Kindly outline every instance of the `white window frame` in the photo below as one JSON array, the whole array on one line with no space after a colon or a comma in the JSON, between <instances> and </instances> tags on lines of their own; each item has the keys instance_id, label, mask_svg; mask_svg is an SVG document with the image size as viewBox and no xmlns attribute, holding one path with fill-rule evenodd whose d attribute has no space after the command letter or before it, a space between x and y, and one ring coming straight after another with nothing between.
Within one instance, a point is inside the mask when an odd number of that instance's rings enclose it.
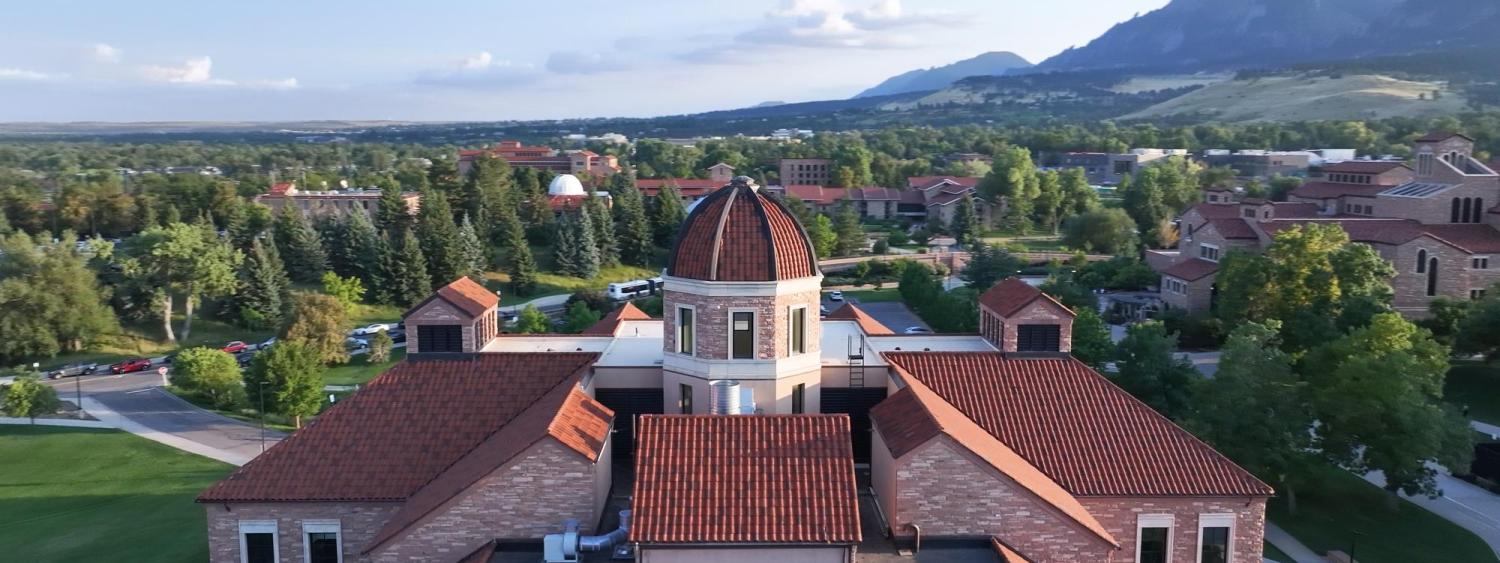
<instances>
[{"instance_id":1,"label":"white window frame","mask_svg":"<svg viewBox=\"0 0 1500 563\"><path fill-rule=\"evenodd\" d=\"M1489 264L1490 256L1486 255L1475 255L1470 257L1471 259L1471 264L1470 268L1478 270L1489 270ZM1480 268L1475 266L1476 261L1480 260L1484 260L1484 267Z\"/></svg>"},{"instance_id":2,"label":"white window frame","mask_svg":"<svg viewBox=\"0 0 1500 563\"><path fill-rule=\"evenodd\" d=\"M270 533L273 537L273 558L277 561L281 561L279 550L279 537L278 522L274 520L240 520L238 525L239 561L243 563L249 563L248 557L247 544L245 539L247 534L258 533Z\"/></svg>"},{"instance_id":3,"label":"white window frame","mask_svg":"<svg viewBox=\"0 0 1500 563\"><path fill-rule=\"evenodd\" d=\"M678 304L673 312L674 318L674 328L677 332L674 335L674 349L676 354L691 356L696 356L696 352L699 342L698 334L699 320L695 306ZM681 311L685 309L691 311L692 321L691 326L689 330L692 344L692 349L683 352L681 333Z\"/></svg>"},{"instance_id":4,"label":"white window frame","mask_svg":"<svg viewBox=\"0 0 1500 563\"><path fill-rule=\"evenodd\" d=\"M1146 528L1164 528L1168 529L1167 543L1165 551L1167 563L1171 563L1175 538L1175 516L1171 514L1143 514L1138 516L1135 538L1135 548L1134 561L1141 561L1142 531Z\"/></svg>"},{"instance_id":5,"label":"white window frame","mask_svg":"<svg viewBox=\"0 0 1500 563\"><path fill-rule=\"evenodd\" d=\"M337 563L343 563L343 540L340 520L304 520L302 526L303 562L311 563L310 543L309 535L315 533L331 533L335 534L337 549Z\"/></svg>"},{"instance_id":6,"label":"white window frame","mask_svg":"<svg viewBox=\"0 0 1500 563\"><path fill-rule=\"evenodd\" d=\"M1194 558L1197 563L1202 563L1203 533L1204 528L1219 527L1228 528L1226 563L1233 563L1234 559L1235 531L1236 515L1231 513L1223 513L1221 514L1200 514L1198 518L1198 540Z\"/></svg>"},{"instance_id":7,"label":"white window frame","mask_svg":"<svg viewBox=\"0 0 1500 563\"><path fill-rule=\"evenodd\" d=\"M726 358L731 361L753 361L757 360L760 332L756 326L760 316L757 308L731 308L726 311ZM734 318L737 313L751 313L750 329L752 338L751 343L750 358L735 358L734 353Z\"/></svg>"},{"instance_id":8,"label":"white window frame","mask_svg":"<svg viewBox=\"0 0 1500 563\"><path fill-rule=\"evenodd\" d=\"M808 309L808 305L793 305L788 308L787 327L788 340L787 344L788 356L798 356L806 353L809 336ZM795 316L800 312L802 316L803 325L802 323L803 335L802 350L796 350L795 329Z\"/></svg>"},{"instance_id":9,"label":"white window frame","mask_svg":"<svg viewBox=\"0 0 1500 563\"><path fill-rule=\"evenodd\" d=\"M1222 257L1222 250L1219 245L1204 243L1200 243L1199 247L1198 258L1210 261L1211 262L1218 263ZM1205 248L1213 249L1214 258L1206 258L1204 251Z\"/></svg>"}]
</instances>

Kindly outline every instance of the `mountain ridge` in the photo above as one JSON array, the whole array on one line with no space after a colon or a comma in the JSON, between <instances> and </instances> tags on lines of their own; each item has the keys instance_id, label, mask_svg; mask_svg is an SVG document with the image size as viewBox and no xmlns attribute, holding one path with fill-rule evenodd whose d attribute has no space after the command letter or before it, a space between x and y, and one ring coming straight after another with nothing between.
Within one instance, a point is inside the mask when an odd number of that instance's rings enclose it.
<instances>
[{"instance_id":1,"label":"mountain ridge","mask_svg":"<svg viewBox=\"0 0 1500 563\"><path fill-rule=\"evenodd\" d=\"M972 76L993 76L1009 74L1013 71L1028 69L1033 66L1031 62L1013 52L1005 51L992 51L946 65L913 70L889 78L877 85L859 93L853 98L863 98L943 89L964 78Z\"/></svg>"}]
</instances>

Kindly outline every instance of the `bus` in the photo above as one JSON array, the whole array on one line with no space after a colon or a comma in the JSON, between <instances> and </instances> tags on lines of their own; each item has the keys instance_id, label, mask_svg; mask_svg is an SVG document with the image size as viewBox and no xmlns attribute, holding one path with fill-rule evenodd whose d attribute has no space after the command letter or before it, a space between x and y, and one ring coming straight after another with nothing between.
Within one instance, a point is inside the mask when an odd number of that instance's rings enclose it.
<instances>
[{"instance_id":1,"label":"bus","mask_svg":"<svg viewBox=\"0 0 1500 563\"><path fill-rule=\"evenodd\" d=\"M638 280L608 284L606 292L610 299L619 301L637 298L649 295L655 295L661 290L663 281L660 277Z\"/></svg>"}]
</instances>

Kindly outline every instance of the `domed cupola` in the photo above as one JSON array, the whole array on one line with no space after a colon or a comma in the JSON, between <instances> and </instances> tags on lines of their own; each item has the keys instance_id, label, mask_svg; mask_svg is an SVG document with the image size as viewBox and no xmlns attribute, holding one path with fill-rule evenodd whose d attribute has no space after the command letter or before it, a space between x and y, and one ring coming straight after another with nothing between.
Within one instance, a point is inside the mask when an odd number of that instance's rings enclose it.
<instances>
[{"instance_id":1,"label":"domed cupola","mask_svg":"<svg viewBox=\"0 0 1500 563\"><path fill-rule=\"evenodd\" d=\"M794 216L779 202L760 193L759 188L750 177L740 176L695 204L680 228L666 271L668 276L705 281L753 282L786 280L820 275L815 254L809 238Z\"/></svg>"}]
</instances>

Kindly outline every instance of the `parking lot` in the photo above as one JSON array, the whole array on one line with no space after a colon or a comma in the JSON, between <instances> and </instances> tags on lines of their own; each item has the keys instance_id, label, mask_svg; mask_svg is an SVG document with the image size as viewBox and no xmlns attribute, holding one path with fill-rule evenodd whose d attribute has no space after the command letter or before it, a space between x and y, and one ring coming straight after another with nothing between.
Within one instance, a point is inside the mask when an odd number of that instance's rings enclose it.
<instances>
[{"instance_id":1,"label":"parking lot","mask_svg":"<svg viewBox=\"0 0 1500 563\"><path fill-rule=\"evenodd\" d=\"M907 327L916 327L931 328L924 322L903 303L898 301L885 302L860 303L854 298L850 298L848 302L854 302L861 309L879 322L897 333L903 332ZM843 305L845 301L836 301L829 299L828 293L824 293L822 303L830 313Z\"/></svg>"}]
</instances>

